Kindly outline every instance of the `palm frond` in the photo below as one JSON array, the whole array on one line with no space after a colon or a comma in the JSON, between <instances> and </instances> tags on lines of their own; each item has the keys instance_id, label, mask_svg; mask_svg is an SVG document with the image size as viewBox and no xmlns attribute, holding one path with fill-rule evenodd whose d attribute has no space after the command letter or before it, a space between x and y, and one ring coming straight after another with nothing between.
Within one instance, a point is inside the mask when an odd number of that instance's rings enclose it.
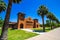
<instances>
[{"instance_id":1,"label":"palm frond","mask_svg":"<svg viewBox=\"0 0 60 40\"><path fill-rule=\"evenodd\" d=\"M6 9L6 5L4 1L0 1L0 12L7 10Z\"/></svg>"},{"instance_id":2,"label":"palm frond","mask_svg":"<svg viewBox=\"0 0 60 40\"><path fill-rule=\"evenodd\" d=\"M38 10L38 15L41 15L42 16L47 14L48 13L48 9L43 5L41 5Z\"/></svg>"},{"instance_id":3,"label":"palm frond","mask_svg":"<svg viewBox=\"0 0 60 40\"><path fill-rule=\"evenodd\" d=\"M13 3L19 3L23 0L13 0Z\"/></svg>"}]
</instances>

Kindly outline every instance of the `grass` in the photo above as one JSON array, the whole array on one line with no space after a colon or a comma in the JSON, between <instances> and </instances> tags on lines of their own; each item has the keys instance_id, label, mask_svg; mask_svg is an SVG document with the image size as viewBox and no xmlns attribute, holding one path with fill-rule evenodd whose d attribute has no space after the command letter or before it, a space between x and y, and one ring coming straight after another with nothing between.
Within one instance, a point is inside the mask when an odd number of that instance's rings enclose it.
<instances>
[{"instance_id":1,"label":"grass","mask_svg":"<svg viewBox=\"0 0 60 40\"><path fill-rule=\"evenodd\" d=\"M8 40L24 40L28 38L33 37L37 35L39 35L34 33L24 31L22 30L16 30L18 29L14 30L10 30L9 28L8 33ZM32 30L42 31L44 29L41 27L39 28L32 28ZM45 28L46 32L50 31L50 27L47 27ZM0 29L0 33L1 35L1 31Z\"/></svg>"},{"instance_id":2,"label":"grass","mask_svg":"<svg viewBox=\"0 0 60 40\"><path fill-rule=\"evenodd\" d=\"M22 30L10 30L9 28L8 33L8 40L24 40L31 37L38 35L38 34L33 33L24 31ZM1 29L0 32L1 34Z\"/></svg>"},{"instance_id":3,"label":"grass","mask_svg":"<svg viewBox=\"0 0 60 40\"><path fill-rule=\"evenodd\" d=\"M43 27L39 27L41 28L32 28L32 30L40 32L43 32ZM45 31L47 32L50 31L50 27L45 27Z\"/></svg>"}]
</instances>

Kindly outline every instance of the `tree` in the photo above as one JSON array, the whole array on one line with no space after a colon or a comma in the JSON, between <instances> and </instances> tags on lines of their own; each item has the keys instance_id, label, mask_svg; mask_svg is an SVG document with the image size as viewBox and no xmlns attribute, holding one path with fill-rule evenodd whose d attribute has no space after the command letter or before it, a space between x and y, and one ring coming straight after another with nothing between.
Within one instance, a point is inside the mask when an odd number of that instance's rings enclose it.
<instances>
[{"instance_id":1,"label":"tree","mask_svg":"<svg viewBox=\"0 0 60 40\"><path fill-rule=\"evenodd\" d=\"M45 32L44 20L44 17L48 12L47 8L43 5L39 7L38 11L38 15L42 17L42 21L43 25L42 24L43 28L43 32Z\"/></svg>"},{"instance_id":2,"label":"tree","mask_svg":"<svg viewBox=\"0 0 60 40\"><path fill-rule=\"evenodd\" d=\"M50 24L52 30L51 22L52 18L52 16L53 14L50 12L48 12L47 17L50 21Z\"/></svg>"},{"instance_id":3,"label":"tree","mask_svg":"<svg viewBox=\"0 0 60 40\"><path fill-rule=\"evenodd\" d=\"M6 10L6 5L4 1L0 0L0 14L1 12Z\"/></svg>"},{"instance_id":4,"label":"tree","mask_svg":"<svg viewBox=\"0 0 60 40\"><path fill-rule=\"evenodd\" d=\"M56 23L58 23L59 25L59 20L57 18L55 19Z\"/></svg>"},{"instance_id":5,"label":"tree","mask_svg":"<svg viewBox=\"0 0 60 40\"><path fill-rule=\"evenodd\" d=\"M12 3L18 3L22 0L9 0L8 6L7 9L5 18L4 23L2 28L1 39L2 40L7 40L7 35L9 23L10 15L11 10L12 6Z\"/></svg>"},{"instance_id":6,"label":"tree","mask_svg":"<svg viewBox=\"0 0 60 40\"><path fill-rule=\"evenodd\" d=\"M46 20L46 26L49 27L50 27L50 20Z\"/></svg>"},{"instance_id":7,"label":"tree","mask_svg":"<svg viewBox=\"0 0 60 40\"><path fill-rule=\"evenodd\" d=\"M53 13L50 12L48 12L47 17L50 20L50 25L52 30L52 24L54 24L54 22L56 22L57 19ZM53 22L53 21L55 21Z\"/></svg>"}]
</instances>

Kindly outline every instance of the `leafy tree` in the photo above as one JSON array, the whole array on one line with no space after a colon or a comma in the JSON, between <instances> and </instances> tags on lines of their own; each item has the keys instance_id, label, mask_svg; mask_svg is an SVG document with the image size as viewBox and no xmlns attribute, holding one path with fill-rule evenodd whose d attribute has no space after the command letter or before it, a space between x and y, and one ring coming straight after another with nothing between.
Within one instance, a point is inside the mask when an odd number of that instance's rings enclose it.
<instances>
[{"instance_id":1,"label":"leafy tree","mask_svg":"<svg viewBox=\"0 0 60 40\"><path fill-rule=\"evenodd\" d=\"M18 3L22 0L8 0L8 5L5 18L4 23L2 28L1 39L2 40L7 40L7 36L8 28L9 24L8 26L9 22L10 14L12 6L12 3ZM0 5L0 7L1 7L1 6ZM3 7L4 7L4 6L3 5ZM3 8L2 7L2 9L3 9Z\"/></svg>"},{"instance_id":2,"label":"leafy tree","mask_svg":"<svg viewBox=\"0 0 60 40\"><path fill-rule=\"evenodd\" d=\"M44 17L48 12L47 8L43 5L41 5L38 10L38 15L41 16L43 25L42 24L43 28L44 33L45 31L44 21Z\"/></svg>"}]
</instances>

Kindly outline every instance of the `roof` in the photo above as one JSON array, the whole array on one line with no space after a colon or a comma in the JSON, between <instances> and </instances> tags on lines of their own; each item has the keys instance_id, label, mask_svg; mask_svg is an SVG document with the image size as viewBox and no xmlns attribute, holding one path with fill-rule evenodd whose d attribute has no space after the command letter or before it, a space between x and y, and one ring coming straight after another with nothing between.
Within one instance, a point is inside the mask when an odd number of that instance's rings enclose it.
<instances>
[{"instance_id":1,"label":"roof","mask_svg":"<svg viewBox=\"0 0 60 40\"><path fill-rule=\"evenodd\" d=\"M20 14L25 15L23 12L19 12L18 15Z\"/></svg>"},{"instance_id":2,"label":"roof","mask_svg":"<svg viewBox=\"0 0 60 40\"><path fill-rule=\"evenodd\" d=\"M9 22L9 24L16 24L16 22Z\"/></svg>"}]
</instances>

